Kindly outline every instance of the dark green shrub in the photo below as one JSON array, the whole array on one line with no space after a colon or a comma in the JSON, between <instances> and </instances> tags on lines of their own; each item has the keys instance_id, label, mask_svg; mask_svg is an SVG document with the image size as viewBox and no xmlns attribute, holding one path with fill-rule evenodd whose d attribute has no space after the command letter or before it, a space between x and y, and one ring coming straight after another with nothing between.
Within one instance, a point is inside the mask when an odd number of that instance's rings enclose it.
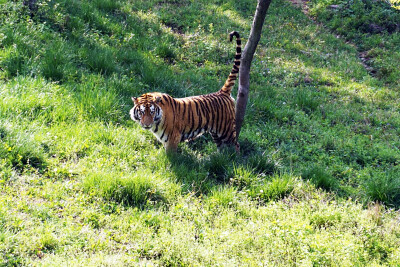
<instances>
[{"instance_id":1,"label":"dark green shrub","mask_svg":"<svg viewBox=\"0 0 400 267\"><path fill-rule=\"evenodd\" d=\"M369 177L364 177L364 182L362 186L365 194L369 200L381 202L385 204L398 207L400 204L400 172L399 168L394 168L383 173L373 172L370 173Z\"/></svg>"}]
</instances>

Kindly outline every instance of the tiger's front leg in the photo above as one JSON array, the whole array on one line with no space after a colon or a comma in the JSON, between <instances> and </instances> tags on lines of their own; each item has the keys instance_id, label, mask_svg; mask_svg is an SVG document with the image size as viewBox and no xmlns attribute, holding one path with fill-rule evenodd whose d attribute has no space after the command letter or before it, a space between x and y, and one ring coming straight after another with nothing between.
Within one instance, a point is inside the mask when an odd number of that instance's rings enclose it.
<instances>
[{"instance_id":1,"label":"tiger's front leg","mask_svg":"<svg viewBox=\"0 0 400 267\"><path fill-rule=\"evenodd\" d=\"M175 132L173 132L169 138L167 142L164 143L164 146L167 153L175 153L177 150L177 148L181 138L181 136Z\"/></svg>"}]
</instances>

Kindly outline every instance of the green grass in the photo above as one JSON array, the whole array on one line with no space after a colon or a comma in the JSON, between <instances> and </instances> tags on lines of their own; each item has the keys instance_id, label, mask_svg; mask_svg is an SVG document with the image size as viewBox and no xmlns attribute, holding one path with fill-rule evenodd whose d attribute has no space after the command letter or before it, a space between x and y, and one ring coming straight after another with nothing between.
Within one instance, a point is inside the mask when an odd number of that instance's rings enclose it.
<instances>
[{"instance_id":1,"label":"green grass","mask_svg":"<svg viewBox=\"0 0 400 267\"><path fill-rule=\"evenodd\" d=\"M400 54L395 48L400 46L400 27L398 22L400 21L400 13L398 1L394 0L385 1L381 0L377 1L364 0L346 1L317 0L315 1L310 1L310 13L330 28L350 41L356 44L358 50L365 59L367 64L371 66L371 71L376 77L389 84L393 84L398 85L399 70Z\"/></svg>"},{"instance_id":2,"label":"green grass","mask_svg":"<svg viewBox=\"0 0 400 267\"><path fill-rule=\"evenodd\" d=\"M371 76L358 59L361 46L355 47L329 31L333 16L323 21L328 28L318 25L287 1L272 2L251 70L251 90L247 114L240 138L242 155L229 150L219 153L208 135L180 145L178 155L166 155L163 148L152 135L130 120L131 97L150 91L160 91L179 97L215 92L221 87L230 70L235 51L227 36L231 30L238 30L246 41L256 3L252 1L94 1L38 1L39 9L31 11L19 1L1 1L0 9L0 265L87 266L110 265L244 265L395 266L400 264L399 191L400 131L398 70L395 64L398 50L397 34L363 35L353 31L357 45L368 45L375 61L393 65L389 74ZM317 15L331 2L311 1L310 12ZM378 39L389 45L375 46ZM380 13L374 9L373 20Z\"/></svg>"}]
</instances>

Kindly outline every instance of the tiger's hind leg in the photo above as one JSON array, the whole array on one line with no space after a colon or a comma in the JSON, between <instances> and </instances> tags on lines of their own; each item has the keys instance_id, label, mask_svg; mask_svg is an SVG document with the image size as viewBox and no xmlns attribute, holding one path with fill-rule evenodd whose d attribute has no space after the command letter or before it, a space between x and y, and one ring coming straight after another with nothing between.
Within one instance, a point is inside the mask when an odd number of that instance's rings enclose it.
<instances>
[{"instance_id":1,"label":"tiger's hind leg","mask_svg":"<svg viewBox=\"0 0 400 267\"><path fill-rule=\"evenodd\" d=\"M218 153L219 152L221 152L221 148L224 146L224 142L222 142L222 140L220 136L216 133L214 132L210 132L214 142L217 146Z\"/></svg>"},{"instance_id":2,"label":"tiger's hind leg","mask_svg":"<svg viewBox=\"0 0 400 267\"><path fill-rule=\"evenodd\" d=\"M236 140L236 132L234 132L231 134L231 138L225 138L222 136L220 136L216 133L211 133L213 139L217 146L218 153L219 151L220 153L222 149L226 147L231 147L233 144L235 147L236 153L239 153L240 151L240 146L238 142Z\"/></svg>"}]
</instances>

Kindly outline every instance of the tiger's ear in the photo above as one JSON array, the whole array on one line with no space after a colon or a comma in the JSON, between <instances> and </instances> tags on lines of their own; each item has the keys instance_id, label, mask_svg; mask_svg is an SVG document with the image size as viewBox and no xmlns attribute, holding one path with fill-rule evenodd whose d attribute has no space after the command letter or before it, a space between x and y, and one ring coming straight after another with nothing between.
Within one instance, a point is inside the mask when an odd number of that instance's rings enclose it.
<instances>
[{"instance_id":1,"label":"tiger's ear","mask_svg":"<svg viewBox=\"0 0 400 267\"><path fill-rule=\"evenodd\" d=\"M162 102L161 101L161 97L159 96L157 97L155 102L158 103Z\"/></svg>"},{"instance_id":2,"label":"tiger's ear","mask_svg":"<svg viewBox=\"0 0 400 267\"><path fill-rule=\"evenodd\" d=\"M137 105L137 97L133 97L131 98L134 104Z\"/></svg>"}]
</instances>

